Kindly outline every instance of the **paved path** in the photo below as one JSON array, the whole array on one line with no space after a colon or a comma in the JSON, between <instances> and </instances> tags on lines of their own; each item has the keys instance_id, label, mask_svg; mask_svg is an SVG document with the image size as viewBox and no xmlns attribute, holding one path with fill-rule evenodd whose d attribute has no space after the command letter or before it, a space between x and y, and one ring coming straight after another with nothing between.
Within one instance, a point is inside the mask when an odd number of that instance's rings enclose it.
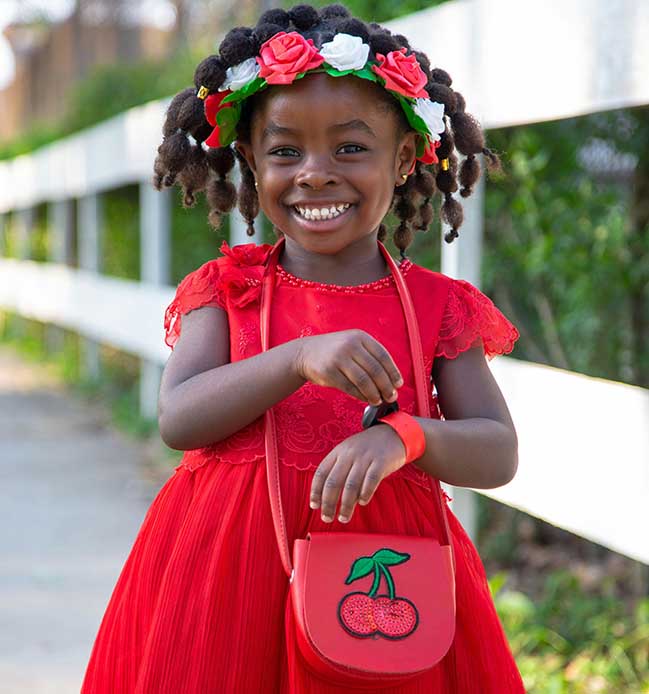
<instances>
[{"instance_id":1,"label":"paved path","mask_svg":"<svg viewBox=\"0 0 649 694\"><path fill-rule=\"evenodd\" d=\"M94 638L117 577L149 505L161 485L161 478L147 473L145 446L133 443L110 426L106 411L69 394L40 368L22 361L11 351L0 347L0 691L4 694L73 694L79 690Z\"/></svg>"}]
</instances>

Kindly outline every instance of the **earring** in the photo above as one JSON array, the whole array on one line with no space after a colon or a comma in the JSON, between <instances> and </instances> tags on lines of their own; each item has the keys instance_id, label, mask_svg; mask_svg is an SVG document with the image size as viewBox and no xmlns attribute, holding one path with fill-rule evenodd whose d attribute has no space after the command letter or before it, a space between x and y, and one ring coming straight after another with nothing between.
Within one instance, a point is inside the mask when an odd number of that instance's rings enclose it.
<instances>
[{"instance_id":1,"label":"earring","mask_svg":"<svg viewBox=\"0 0 649 694\"><path fill-rule=\"evenodd\" d=\"M258 188L258 182L255 178L254 185L257 190Z\"/></svg>"},{"instance_id":2,"label":"earring","mask_svg":"<svg viewBox=\"0 0 649 694\"><path fill-rule=\"evenodd\" d=\"M408 174L404 173L402 174L401 175L401 176L405 183L405 180L407 180L408 176Z\"/></svg>"}]
</instances>

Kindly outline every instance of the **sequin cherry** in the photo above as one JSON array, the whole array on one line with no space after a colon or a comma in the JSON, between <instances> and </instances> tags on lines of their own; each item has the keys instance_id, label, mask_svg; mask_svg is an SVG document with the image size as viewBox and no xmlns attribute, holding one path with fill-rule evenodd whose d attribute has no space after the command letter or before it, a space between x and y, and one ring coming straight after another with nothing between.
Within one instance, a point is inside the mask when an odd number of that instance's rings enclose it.
<instances>
[{"instance_id":1,"label":"sequin cherry","mask_svg":"<svg viewBox=\"0 0 649 694\"><path fill-rule=\"evenodd\" d=\"M344 629L352 635L361 638L371 637L376 638L380 636L390 639L403 639L416 629L418 622L418 612L414 604L406 598L396 596L394 583L388 567L404 563L410 559L410 555L386 548L382 548L369 557L360 557L353 562L350 573L345 582L347 585L374 572L374 580L368 593L356 592L345 595L339 604L338 611L339 620ZM382 576L385 580L388 588L388 595L377 595Z\"/></svg>"}]
</instances>

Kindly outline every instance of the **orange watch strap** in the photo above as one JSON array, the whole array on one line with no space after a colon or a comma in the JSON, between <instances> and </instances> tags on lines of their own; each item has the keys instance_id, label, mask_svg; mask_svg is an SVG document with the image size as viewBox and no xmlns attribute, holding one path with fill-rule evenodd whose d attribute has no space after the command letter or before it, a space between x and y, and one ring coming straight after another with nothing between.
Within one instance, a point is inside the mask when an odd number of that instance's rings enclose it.
<instances>
[{"instance_id":1,"label":"orange watch strap","mask_svg":"<svg viewBox=\"0 0 649 694\"><path fill-rule=\"evenodd\" d=\"M400 409L399 411L390 413L376 421L386 423L394 429L401 439L404 445L406 452L406 464L417 459L422 456L425 450L426 446L425 436L422 428L415 418Z\"/></svg>"}]
</instances>

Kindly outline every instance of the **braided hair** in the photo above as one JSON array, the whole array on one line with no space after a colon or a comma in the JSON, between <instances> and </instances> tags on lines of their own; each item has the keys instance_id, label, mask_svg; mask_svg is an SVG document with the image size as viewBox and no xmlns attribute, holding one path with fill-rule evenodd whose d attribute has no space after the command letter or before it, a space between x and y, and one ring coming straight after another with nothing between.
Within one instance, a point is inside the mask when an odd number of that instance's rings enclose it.
<instances>
[{"instance_id":1,"label":"braided hair","mask_svg":"<svg viewBox=\"0 0 649 694\"><path fill-rule=\"evenodd\" d=\"M391 208L399 221L392 238L403 258L417 231L427 231L434 215L431 200L437 190L443 198L440 216L451 228L444 236L446 243L454 240L463 221L463 208L452 194L457 191L465 198L470 195L481 174L481 167L476 155L483 153L489 172L500 170L500 158L485 145L485 136L478 121L466 111L464 96L451 88L452 78L442 68L430 68L430 61L424 53L411 49L407 39L375 23L366 23L352 16L342 4L331 4L319 10L303 3L289 10L271 9L263 13L255 27L234 27L223 39L216 54L206 57L195 70L194 86L177 93L168 106L163 127L163 140L158 148L154 166L153 186L158 190L178 184L182 187L184 207L195 206L197 192L204 192L209 206L208 220L214 229L219 228L222 216L231 211L236 203L246 223L248 236L254 235L254 221L259 212L259 202L252 172L243 156L232 146L212 148L202 146L213 130L205 117L203 100L197 96L202 85L213 93L225 82L227 69L258 55L262 44L280 31L296 31L319 47L340 32L357 36L369 45L371 54L385 54L405 47L407 55L414 55L428 79L425 89L431 99L444 105L445 129L436 153L441 164L427 165L417 160L413 174L402 185L395 187ZM240 120L237 126L237 137L243 140L249 139L251 116L258 98L257 93L244 101ZM240 162L241 180L238 191L228 179L236 158ZM402 127L408 128L404 115L396 100L386 92L387 100L400 115ZM378 239L383 242L388 234L384 223L379 226ZM443 169L441 162L445 158L449 166ZM460 164L458 152L465 157Z\"/></svg>"}]
</instances>

